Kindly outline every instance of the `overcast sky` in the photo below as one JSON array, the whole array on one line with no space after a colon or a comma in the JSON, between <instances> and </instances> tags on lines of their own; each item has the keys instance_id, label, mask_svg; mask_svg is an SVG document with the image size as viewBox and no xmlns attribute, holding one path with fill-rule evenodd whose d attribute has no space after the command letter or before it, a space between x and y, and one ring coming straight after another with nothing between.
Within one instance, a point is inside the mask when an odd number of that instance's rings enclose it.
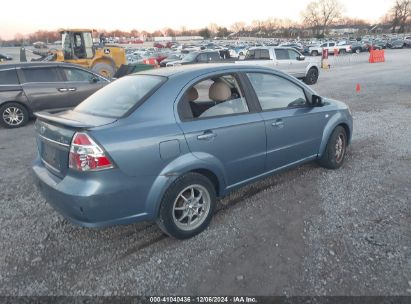
<instances>
[{"instance_id":1,"label":"overcast sky","mask_svg":"<svg viewBox=\"0 0 411 304\"><path fill-rule=\"evenodd\" d=\"M190 28L200 28L212 23L228 27L235 22L242 21L248 24L257 19L266 19L270 17L289 19L300 21L300 13L311 0L273 0L269 1L217 0L175 0L135 1L121 0L113 1L71 0L64 1L48 0L37 1L33 0L9 0L1 7L2 15L0 19L0 37L4 39L12 39L16 33L26 34L40 29L53 30L60 28L71 28L80 27L111 30L119 29L128 31L132 29L152 31L168 27L179 29L183 26ZM346 16L364 19L374 22L384 15L393 4L394 0L340 0L344 7Z\"/></svg>"}]
</instances>

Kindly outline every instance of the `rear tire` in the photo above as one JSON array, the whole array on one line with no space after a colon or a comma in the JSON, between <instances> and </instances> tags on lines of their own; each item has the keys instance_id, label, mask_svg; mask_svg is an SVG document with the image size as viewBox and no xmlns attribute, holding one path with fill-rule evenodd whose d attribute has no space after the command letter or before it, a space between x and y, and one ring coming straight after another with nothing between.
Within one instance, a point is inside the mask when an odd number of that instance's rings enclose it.
<instances>
[{"instance_id":1,"label":"rear tire","mask_svg":"<svg viewBox=\"0 0 411 304\"><path fill-rule=\"evenodd\" d=\"M115 73L115 68L113 65L103 62L98 62L100 63L96 63L92 68L92 72L93 71L104 77L109 78L109 79L113 77Z\"/></svg>"},{"instance_id":2,"label":"rear tire","mask_svg":"<svg viewBox=\"0 0 411 304\"><path fill-rule=\"evenodd\" d=\"M200 174L191 172L184 175L177 179L168 189L164 195L162 200L158 217L156 221L158 226L168 235L178 239L186 239L195 236L207 228L213 215L216 203L216 192L213 184L208 178Z\"/></svg>"},{"instance_id":3,"label":"rear tire","mask_svg":"<svg viewBox=\"0 0 411 304\"><path fill-rule=\"evenodd\" d=\"M17 128L23 126L28 123L29 115L27 110L26 107L18 103L12 102L11 103L7 103L1 106L0 109L0 125L6 128Z\"/></svg>"},{"instance_id":4,"label":"rear tire","mask_svg":"<svg viewBox=\"0 0 411 304\"><path fill-rule=\"evenodd\" d=\"M312 85L316 83L318 79L319 75L319 73L317 69L315 68L310 68L308 72L307 73L306 77L304 78L304 82L309 85Z\"/></svg>"},{"instance_id":5,"label":"rear tire","mask_svg":"<svg viewBox=\"0 0 411 304\"><path fill-rule=\"evenodd\" d=\"M311 56L318 56L319 52L318 54L318 51L312 51L311 54Z\"/></svg>"},{"instance_id":6,"label":"rear tire","mask_svg":"<svg viewBox=\"0 0 411 304\"><path fill-rule=\"evenodd\" d=\"M336 169L340 168L343 163L345 157L347 144L347 135L345 129L341 126L337 126L334 130L329 139L325 150L322 156L319 160L319 164L324 167L328 169Z\"/></svg>"}]
</instances>

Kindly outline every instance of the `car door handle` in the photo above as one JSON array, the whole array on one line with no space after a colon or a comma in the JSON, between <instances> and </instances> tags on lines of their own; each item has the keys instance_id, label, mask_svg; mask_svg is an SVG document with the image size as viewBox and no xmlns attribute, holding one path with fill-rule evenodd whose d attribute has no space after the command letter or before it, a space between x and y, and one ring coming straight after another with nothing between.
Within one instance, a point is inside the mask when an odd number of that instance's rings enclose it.
<instances>
[{"instance_id":1,"label":"car door handle","mask_svg":"<svg viewBox=\"0 0 411 304\"><path fill-rule=\"evenodd\" d=\"M205 132L201 135L198 135L197 138L199 140L210 140L218 135L214 134L216 133L210 132Z\"/></svg>"},{"instance_id":2,"label":"car door handle","mask_svg":"<svg viewBox=\"0 0 411 304\"><path fill-rule=\"evenodd\" d=\"M68 91L76 91L76 88L69 88Z\"/></svg>"},{"instance_id":3,"label":"car door handle","mask_svg":"<svg viewBox=\"0 0 411 304\"><path fill-rule=\"evenodd\" d=\"M66 88L58 88L57 90L60 92L66 92L69 90Z\"/></svg>"},{"instance_id":4,"label":"car door handle","mask_svg":"<svg viewBox=\"0 0 411 304\"><path fill-rule=\"evenodd\" d=\"M282 128L284 126L284 122L281 120L277 120L271 124L273 127L277 127Z\"/></svg>"}]
</instances>

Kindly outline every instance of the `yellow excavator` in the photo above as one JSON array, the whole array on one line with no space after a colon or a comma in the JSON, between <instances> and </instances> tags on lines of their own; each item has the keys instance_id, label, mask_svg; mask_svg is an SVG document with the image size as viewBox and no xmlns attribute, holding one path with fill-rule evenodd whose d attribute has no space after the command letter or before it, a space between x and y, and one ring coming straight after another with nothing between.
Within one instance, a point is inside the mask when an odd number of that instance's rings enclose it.
<instances>
[{"instance_id":1,"label":"yellow excavator","mask_svg":"<svg viewBox=\"0 0 411 304\"><path fill-rule=\"evenodd\" d=\"M44 56L46 61L55 61L72 63L80 65L110 79L122 65L126 64L126 56L124 48L114 45L105 44L104 41L100 41L99 45L93 44L92 30L88 29L63 29L59 31L62 39L62 50L52 49L47 51L47 56Z\"/></svg>"}]
</instances>

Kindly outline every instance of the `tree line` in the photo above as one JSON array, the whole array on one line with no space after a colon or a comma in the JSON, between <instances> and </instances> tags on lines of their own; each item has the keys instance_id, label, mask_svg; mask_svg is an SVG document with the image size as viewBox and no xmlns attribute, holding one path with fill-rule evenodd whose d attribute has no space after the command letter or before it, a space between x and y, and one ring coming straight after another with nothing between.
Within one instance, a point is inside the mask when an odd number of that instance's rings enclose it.
<instances>
[{"instance_id":1,"label":"tree line","mask_svg":"<svg viewBox=\"0 0 411 304\"><path fill-rule=\"evenodd\" d=\"M265 20L255 20L248 24L244 22L236 22L229 27L225 27L212 23L205 27L200 29L189 29L184 26L179 29L165 28L151 32L134 29L130 31L116 30L111 31L103 30L99 30L95 31L96 39L99 34L104 33L106 37L144 37L146 38L164 36L201 36L205 38L219 37L221 38L226 37L233 33L251 34L255 36L288 37L295 36L296 34L304 36L308 29L311 36L324 37L332 26L359 27L357 26L367 27L372 26L367 21L360 19L355 19L344 16L344 7L339 0L314 0L307 5L305 9L301 12L301 21L297 22L287 19L273 18L269 18ZM385 25L389 25L392 33L405 33L411 30L411 0L395 0L391 8L381 19L381 23ZM56 31L50 31L40 30L28 35L16 34L14 38L7 42L17 44L24 42L32 43L37 41L50 42L56 41L60 39L60 34Z\"/></svg>"}]
</instances>

